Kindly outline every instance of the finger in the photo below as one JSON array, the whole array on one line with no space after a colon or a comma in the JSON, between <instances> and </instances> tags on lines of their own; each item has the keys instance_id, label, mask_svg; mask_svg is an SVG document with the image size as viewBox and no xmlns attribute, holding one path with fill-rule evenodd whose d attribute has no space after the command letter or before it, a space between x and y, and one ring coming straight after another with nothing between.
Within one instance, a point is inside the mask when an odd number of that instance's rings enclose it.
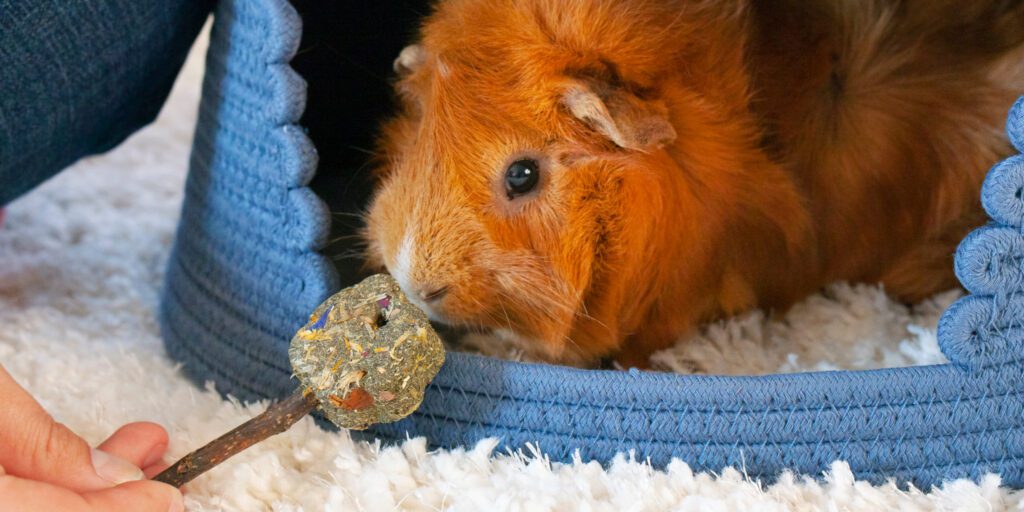
<instances>
[{"instance_id":1,"label":"finger","mask_svg":"<svg viewBox=\"0 0 1024 512\"><path fill-rule=\"evenodd\" d=\"M168 436L166 430L158 424L146 422L138 422L125 425L119 429L98 447L105 452L115 455L141 468L146 478L151 478L170 466L163 459L168 443Z\"/></svg>"},{"instance_id":2,"label":"finger","mask_svg":"<svg viewBox=\"0 0 1024 512\"><path fill-rule=\"evenodd\" d=\"M0 475L0 503L4 512L28 512L42 510L56 510L72 512L85 510L88 505L81 496L67 489L47 483L24 479L9 475Z\"/></svg>"},{"instance_id":3,"label":"finger","mask_svg":"<svg viewBox=\"0 0 1024 512\"><path fill-rule=\"evenodd\" d=\"M106 488L128 480L142 478L141 472L129 463L100 451L93 451L86 442L65 426L57 422L0 366L0 396L4 397L4 407L0 407L0 462L9 475L50 483L78 491L85 491Z\"/></svg>"},{"instance_id":4,"label":"finger","mask_svg":"<svg viewBox=\"0 0 1024 512\"><path fill-rule=\"evenodd\" d=\"M81 494L52 484L5 475L0 470L0 508L6 512L31 512L49 510L68 512L94 512L129 511L152 512L180 512L184 510L181 493L168 485L149 481L132 482L108 489Z\"/></svg>"},{"instance_id":5,"label":"finger","mask_svg":"<svg viewBox=\"0 0 1024 512\"><path fill-rule=\"evenodd\" d=\"M90 511L127 511L184 512L183 498L180 491L167 484L145 480L122 484L113 488L90 492L83 494L84 499L91 505Z\"/></svg>"},{"instance_id":6,"label":"finger","mask_svg":"<svg viewBox=\"0 0 1024 512\"><path fill-rule=\"evenodd\" d=\"M156 464L143 468L143 472L146 479L151 479L166 469L170 467L169 463L161 461Z\"/></svg>"},{"instance_id":7,"label":"finger","mask_svg":"<svg viewBox=\"0 0 1024 512\"><path fill-rule=\"evenodd\" d=\"M146 422L137 422L124 425L120 428L98 447L102 451L121 458L140 468L146 468L160 462L168 446L168 434L164 428L154 423Z\"/></svg>"}]
</instances>

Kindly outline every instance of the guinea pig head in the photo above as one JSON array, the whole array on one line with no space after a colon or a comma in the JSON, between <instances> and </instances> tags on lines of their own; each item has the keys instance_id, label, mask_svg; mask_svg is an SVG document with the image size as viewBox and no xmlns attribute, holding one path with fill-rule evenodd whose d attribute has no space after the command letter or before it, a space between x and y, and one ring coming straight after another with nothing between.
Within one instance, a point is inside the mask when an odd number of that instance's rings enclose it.
<instances>
[{"instance_id":1,"label":"guinea pig head","mask_svg":"<svg viewBox=\"0 0 1024 512\"><path fill-rule=\"evenodd\" d=\"M542 45L544 27L528 11L487 15L488 2L460 2L475 9L478 20L454 20L450 1L426 23L421 44L406 48L395 62L402 109L383 129L378 187L367 217L370 260L388 269L412 300L441 322L508 333L532 356L555 361L585 363L613 352L625 334L623 317L640 314L638 298L654 292L644 288L656 270L646 265L663 202L664 174L655 170L672 164L661 149L677 137L654 86L624 81L613 63L601 59L596 52L578 55L558 45ZM524 17L518 25L508 15Z\"/></svg>"},{"instance_id":2,"label":"guinea pig head","mask_svg":"<svg viewBox=\"0 0 1024 512\"><path fill-rule=\"evenodd\" d=\"M678 77L688 26L674 5L590 0L449 0L441 3L423 26L419 44L406 48L395 62L400 112L384 126L379 148L378 186L366 220L370 261L388 269L410 297L439 322L509 333L532 356L554 361L584 364L615 353L651 314L654 302L664 310L697 311L664 295L665 288L686 289L687 296L710 297L685 276L713 275L705 265L718 265L707 249L728 216L712 192L730 186L722 176L737 176L733 136L707 136L725 123L706 98L666 85ZM679 152L712 153L726 172L686 173L677 162ZM714 70L737 68L743 51L730 39L721 52L695 51ZM722 97L738 98L736 111L745 111L746 90L729 90L737 81L706 78L696 85ZM678 105L688 102L692 120L680 119ZM764 187L745 183L751 195ZM674 324L660 338L671 338ZM697 58L688 60L691 73Z\"/></svg>"}]
</instances>

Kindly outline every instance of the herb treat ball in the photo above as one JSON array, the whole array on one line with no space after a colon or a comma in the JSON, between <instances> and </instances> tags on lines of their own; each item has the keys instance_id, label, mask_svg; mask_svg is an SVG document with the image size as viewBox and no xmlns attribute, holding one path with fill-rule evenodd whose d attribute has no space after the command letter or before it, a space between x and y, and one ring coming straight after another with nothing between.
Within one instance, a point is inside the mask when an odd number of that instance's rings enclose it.
<instances>
[{"instance_id":1,"label":"herb treat ball","mask_svg":"<svg viewBox=\"0 0 1024 512\"><path fill-rule=\"evenodd\" d=\"M444 349L439 337L430 325L427 316L407 299L394 279L387 275L377 274L327 299L311 316L307 324L297 332L290 345L289 355L294 373L306 391L312 392L320 401L322 410L330 421L343 428L363 430L373 424L397 421L412 413L422 401L425 388L438 372L444 360Z\"/></svg>"}]
</instances>

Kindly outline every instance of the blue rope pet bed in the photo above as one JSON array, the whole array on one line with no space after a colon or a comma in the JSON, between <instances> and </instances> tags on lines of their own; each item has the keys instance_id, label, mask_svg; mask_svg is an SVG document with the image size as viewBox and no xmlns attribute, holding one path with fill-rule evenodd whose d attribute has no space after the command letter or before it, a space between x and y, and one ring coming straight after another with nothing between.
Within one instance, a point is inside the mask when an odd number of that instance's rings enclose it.
<instances>
[{"instance_id":1,"label":"blue rope pet bed","mask_svg":"<svg viewBox=\"0 0 1024 512\"><path fill-rule=\"evenodd\" d=\"M439 447L466 446L491 435L513 450L533 443L554 460L610 460L615 454L631 450L661 467L677 456L698 471L743 466L751 476L771 478L784 469L819 475L835 459L847 460L857 477L876 482L891 478L925 487L950 479L1000 472L1005 484L1024 488L1024 294L1024 157L1017 156L994 167L983 186L983 203L994 222L970 235L958 249L955 272L971 294L950 307L939 324L940 346L952 364L868 371L826 372L749 377L689 376L643 372L582 370L451 353L417 413L399 423L377 426L371 433L386 441L421 435ZM245 399L285 396L295 388L287 357L288 342L310 312L339 286L331 261L317 252L327 242L331 218L325 205L308 186L317 168L317 152L298 122L306 104L306 82L288 65L299 45L302 21L287 0L223 0L217 11L180 229L169 265L161 321L168 350L197 381L214 380L220 391ZM1024 98L1013 109L1007 129L1017 148L1024 151Z\"/></svg>"}]
</instances>

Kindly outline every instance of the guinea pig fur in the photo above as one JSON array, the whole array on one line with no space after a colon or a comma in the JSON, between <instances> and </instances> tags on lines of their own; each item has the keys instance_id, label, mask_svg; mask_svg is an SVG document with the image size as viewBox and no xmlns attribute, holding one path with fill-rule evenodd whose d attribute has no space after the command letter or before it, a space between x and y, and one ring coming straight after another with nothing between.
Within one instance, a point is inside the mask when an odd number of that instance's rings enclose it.
<instances>
[{"instance_id":1,"label":"guinea pig fur","mask_svg":"<svg viewBox=\"0 0 1024 512\"><path fill-rule=\"evenodd\" d=\"M424 22L417 44L406 49L395 64L401 111L382 128L377 189L366 219L370 261L391 271L406 292L436 320L515 337L531 357L581 366L614 356L625 365L645 366L647 356L704 323L756 307L777 312L834 280L882 283L888 292L910 302L955 286L951 256L959 240L984 219L977 196L986 170L1011 150L1001 130L1007 109L1024 88L1024 0L444 0Z\"/></svg>"}]
</instances>

